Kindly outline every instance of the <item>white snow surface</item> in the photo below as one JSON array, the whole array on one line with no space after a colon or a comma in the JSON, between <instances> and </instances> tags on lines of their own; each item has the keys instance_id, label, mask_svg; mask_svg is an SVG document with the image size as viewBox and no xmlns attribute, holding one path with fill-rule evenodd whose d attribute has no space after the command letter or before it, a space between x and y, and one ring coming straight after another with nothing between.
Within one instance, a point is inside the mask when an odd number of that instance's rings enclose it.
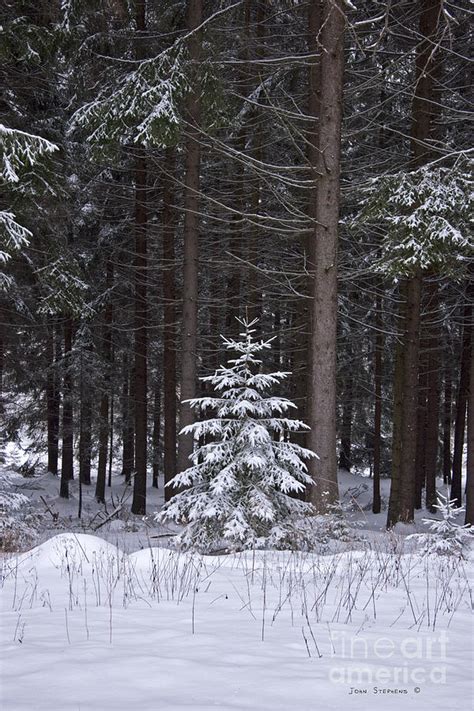
<instances>
[{"instance_id":1,"label":"white snow surface","mask_svg":"<svg viewBox=\"0 0 474 711\"><path fill-rule=\"evenodd\" d=\"M343 704L356 709L449 709L472 698L470 664L472 657L472 601L473 561L407 553L393 540L371 544L367 550L353 550L325 555L260 551L214 557L174 552L164 548L148 548L129 554L105 540L88 534L60 533L27 553L2 558L1 603L1 677L0 706L3 711L130 711L189 711L304 711L340 709Z\"/></svg>"}]
</instances>

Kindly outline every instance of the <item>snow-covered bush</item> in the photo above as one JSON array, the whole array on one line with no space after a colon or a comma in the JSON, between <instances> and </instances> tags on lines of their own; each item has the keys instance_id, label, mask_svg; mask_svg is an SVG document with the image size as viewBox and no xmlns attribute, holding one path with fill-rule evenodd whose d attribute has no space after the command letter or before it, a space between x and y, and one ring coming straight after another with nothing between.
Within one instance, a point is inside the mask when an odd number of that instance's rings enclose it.
<instances>
[{"instance_id":1,"label":"snow-covered bush","mask_svg":"<svg viewBox=\"0 0 474 711\"><path fill-rule=\"evenodd\" d=\"M14 489L21 481L21 476L11 471L0 469L0 550L7 551L12 551L20 549L30 544L35 539L35 526L26 508L29 501L27 496Z\"/></svg>"},{"instance_id":2,"label":"snow-covered bush","mask_svg":"<svg viewBox=\"0 0 474 711\"><path fill-rule=\"evenodd\" d=\"M266 542L267 547L282 550L287 549L291 550L325 552L333 549L336 544L350 544L366 540L347 521L343 511L339 505L333 505L326 513L312 516L306 516L282 526L274 526Z\"/></svg>"},{"instance_id":3,"label":"snow-covered bush","mask_svg":"<svg viewBox=\"0 0 474 711\"><path fill-rule=\"evenodd\" d=\"M296 547L301 536L298 520L312 512L312 506L294 496L313 483L303 460L316 456L313 452L289 441L289 433L307 429L305 423L284 416L295 405L288 399L269 395L270 389L290 374L286 372L259 373L261 362L256 355L271 349L271 341L254 340L256 321L239 320L244 330L239 341L223 339L227 349L237 352L237 358L228 360L228 367L222 366L213 375L200 379L212 384L218 396L191 400L189 405L199 412L214 411L215 416L187 427L182 431L199 439L199 445L191 456L192 466L175 476L168 485L186 488L174 496L155 517L160 522L173 521L186 527L177 537L179 547L207 552L223 547L234 549L274 546L280 548Z\"/></svg>"},{"instance_id":4,"label":"snow-covered bush","mask_svg":"<svg viewBox=\"0 0 474 711\"><path fill-rule=\"evenodd\" d=\"M442 519L434 519L428 518L422 519L423 523L428 525L430 529L431 533L415 534L408 537L417 541L422 544L422 552L428 554L451 555L462 556L464 550L469 541L473 539L474 527L468 524L464 525L457 524L455 519L459 515L464 513L465 508L455 506L455 500L450 500L439 493L435 507L442 515Z\"/></svg>"}]
</instances>

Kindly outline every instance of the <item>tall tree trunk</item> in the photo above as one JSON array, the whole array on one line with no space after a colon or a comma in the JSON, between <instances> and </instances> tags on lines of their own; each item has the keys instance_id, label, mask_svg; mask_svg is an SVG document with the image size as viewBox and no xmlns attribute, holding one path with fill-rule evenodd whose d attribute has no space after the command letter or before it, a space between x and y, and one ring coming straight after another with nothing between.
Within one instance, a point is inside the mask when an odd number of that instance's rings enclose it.
<instances>
[{"instance_id":1,"label":"tall tree trunk","mask_svg":"<svg viewBox=\"0 0 474 711\"><path fill-rule=\"evenodd\" d=\"M394 378L394 400L392 456L392 481L387 525L391 526L399 520L405 522L413 522L416 486L417 415L417 396L420 316L421 312L422 278L421 270L417 268L412 276L404 279L401 291L402 301L400 309L401 343L397 349ZM429 141L432 135L435 103L433 99L434 85L434 74L437 64L435 45L440 20L441 0L420 0L420 14L419 33L422 37L417 46L414 95L412 106L411 147L413 169L419 167L429 159L430 152Z\"/></svg>"},{"instance_id":2,"label":"tall tree trunk","mask_svg":"<svg viewBox=\"0 0 474 711\"><path fill-rule=\"evenodd\" d=\"M440 380L439 376L440 366L440 356L439 343L440 335L437 323L439 311L439 303L438 284L431 280L428 284L428 296L429 318L427 341L428 346L427 361L426 435L424 466L426 478L426 493L425 504L427 509L432 512L436 512L435 505L437 501L436 484L438 453L439 427L440 401Z\"/></svg>"},{"instance_id":3,"label":"tall tree trunk","mask_svg":"<svg viewBox=\"0 0 474 711\"><path fill-rule=\"evenodd\" d=\"M398 363L402 373L401 441L400 472L400 492L399 521L410 522L414 517L416 444L417 444L417 393L419 349L420 310L421 298L421 274L418 274L407 280L404 292L404 302L405 308L402 339L404 345L403 356Z\"/></svg>"},{"instance_id":4,"label":"tall tree trunk","mask_svg":"<svg viewBox=\"0 0 474 711\"><path fill-rule=\"evenodd\" d=\"M452 376L451 355L449 350L445 350L444 381L443 423L443 483L451 485L451 435L452 413Z\"/></svg>"},{"instance_id":5,"label":"tall tree trunk","mask_svg":"<svg viewBox=\"0 0 474 711\"><path fill-rule=\"evenodd\" d=\"M395 525L399 519L401 479L401 441L403 385L403 371L402 364L404 347L401 338L398 338L396 346L395 359L395 364L393 388L392 443L392 454L391 481L389 502L387 516L387 528Z\"/></svg>"},{"instance_id":6,"label":"tall tree trunk","mask_svg":"<svg viewBox=\"0 0 474 711\"><path fill-rule=\"evenodd\" d=\"M225 333L230 337L237 337L240 330L240 325L237 320L241 315L242 305L245 305L242 287L242 265L240 261L248 232L248 226L245 219L247 200L248 185L246 179L246 170L242 161L237 161L235 167L236 171L234 192L234 200L238 210L233 216L232 225L230 231L229 250L237 258L237 263L232 265L230 274L226 284L226 304ZM242 22L244 29L244 35L242 49L240 56L241 64L236 67L239 85L242 85L242 94L249 97L252 93L251 71L249 62L250 54L250 28L251 0L244 0ZM248 121L245 117L237 137L237 150L244 155L249 139L249 130Z\"/></svg>"},{"instance_id":7,"label":"tall tree trunk","mask_svg":"<svg viewBox=\"0 0 474 711\"><path fill-rule=\"evenodd\" d=\"M327 504L337 501L338 495L336 439L336 341L337 319L337 261L340 188L340 155L344 58L343 40L345 23L344 4L341 0L334 2L325 0L323 4L322 27L320 34L322 47L319 146L317 157L317 170L320 174L317 193L315 213L317 217L314 233L314 276L312 288L313 305L312 312L310 405L309 410L309 445L319 456L319 460L311 459L310 470L314 483L310 492L310 497L317 510L324 510Z\"/></svg>"},{"instance_id":8,"label":"tall tree trunk","mask_svg":"<svg viewBox=\"0 0 474 711\"><path fill-rule=\"evenodd\" d=\"M4 322L6 318L3 308L2 309L0 305L0 415L4 412L4 376L5 346L5 334L6 328ZM48 359L48 363L52 363L52 361ZM1 430L0 435L1 437Z\"/></svg>"},{"instance_id":9,"label":"tall tree trunk","mask_svg":"<svg viewBox=\"0 0 474 711\"><path fill-rule=\"evenodd\" d=\"M160 444L161 420L161 383L157 380L155 387L153 409L153 421L152 444L152 485L154 488L158 488L161 455Z\"/></svg>"},{"instance_id":10,"label":"tall tree trunk","mask_svg":"<svg viewBox=\"0 0 474 711\"><path fill-rule=\"evenodd\" d=\"M64 353L63 360L64 364L63 395L62 434L62 457L61 466L60 497L65 498L69 498L69 481L73 479L73 385L71 357L73 333L73 319L69 317L64 320Z\"/></svg>"},{"instance_id":11,"label":"tall tree trunk","mask_svg":"<svg viewBox=\"0 0 474 711\"><path fill-rule=\"evenodd\" d=\"M163 443L164 467L165 501L169 500L172 494L172 488L165 485L176 475L176 422L177 410L176 403L177 399L176 386L176 317L175 250L175 212L173 207L174 195L173 182L175 174L175 153L171 148L166 151L165 166L165 174L163 180L163 214L162 218L163 228L163 299L164 303L163 356L164 438Z\"/></svg>"},{"instance_id":12,"label":"tall tree trunk","mask_svg":"<svg viewBox=\"0 0 474 711\"><path fill-rule=\"evenodd\" d=\"M381 442L382 408L383 348L384 340L382 318L382 302L381 283L376 293L375 314L375 325L376 329L375 342L374 371L374 424L373 447L373 497L372 510L374 514L380 513L381 509L380 477L381 473Z\"/></svg>"},{"instance_id":13,"label":"tall tree trunk","mask_svg":"<svg viewBox=\"0 0 474 711\"><path fill-rule=\"evenodd\" d=\"M147 451L147 276L147 221L146 198L147 176L146 159L142 156L136 159L136 189L135 224L136 234L135 251L136 255L135 270L135 329L134 352L134 384L133 393L135 421L135 471L132 507L132 513L139 515L146 515Z\"/></svg>"},{"instance_id":14,"label":"tall tree trunk","mask_svg":"<svg viewBox=\"0 0 474 711\"><path fill-rule=\"evenodd\" d=\"M47 436L48 458L48 471L55 475L58 475L59 431L60 391L59 386L58 363L58 352L56 346L56 327L55 323L48 325L46 334L47 342L47 355L48 367L46 391L47 417Z\"/></svg>"},{"instance_id":15,"label":"tall tree trunk","mask_svg":"<svg viewBox=\"0 0 474 711\"><path fill-rule=\"evenodd\" d=\"M466 506L465 523L474 525L474 341L473 332L471 328L470 355L470 375L469 384L468 407L467 442L467 467L466 490Z\"/></svg>"},{"instance_id":16,"label":"tall tree trunk","mask_svg":"<svg viewBox=\"0 0 474 711\"><path fill-rule=\"evenodd\" d=\"M427 401L428 379L428 343L425 337L420 342L418 383L417 414L417 436L415 466L415 501L414 505L417 510L422 509L423 491L426 486L426 467L425 454L427 423Z\"/></svg>"},{"instance_id":17,"label":"tall tree trunk","mask_svg":"<svg viewBox=\"0 0 474 711\"><path fill-rule=\"evenodd\" d=\"M465 302L463 312L463 330L461 350L461 356L460 373L457 396L454 435L454 443L452 473L451 490L450 498L456 501L457 507L462 505L462 463L465 433L466 413L470 377L469 373L471 358L472 300L474 289L472 285L466 291Z\"/></svg>"},{"instance_id":18,"label":"tall tree trunk","mask_svg":"<svg viewBox=\"0 0 474 711\"><path fill-rule=\"evenodd\" d=\"M354 396L353 377L352 349L350 341L347 348L347 353L349 358L349 362L344 374L345 382L344 393L342 407L341 436L341 442L339 462L340 468L350 471L352 464L351 456L352 440L353 397Z\"/></svg>"},{"instance_id":19,"label":"tall tree trunk","mask_svg":"<svg viewBox=\"0 0 474 711\"><path fill-rule=\"evenodd\" d=\"M263 309L262 274L259 270L262 260L262 248L261 233L258 226L258 218L252 217L257 224L251 223L249 231L248 250L248 260L249 266L247 291L249 300L249 305L247 309L247 317L251 320L262 317ZM251 63L254 86L258 86L262 83L261 68L259 62L264 56L264 46L266 7L264 2L253 3L256 7L255 20L255 35L253 41L253 49L251 53L251 60L255 59L257 63ZM261 163L263 156L263 132L262 127L263 120L262 110L255 105L252 129L250 136L251 140L251 156L256 162ZM257 216L261 211L261 199L262 187L260 174L256 171L251 180L250 211L252 216ZM251 23L252 3L247 3L247 23ZM248 39L250 40L250 29L247 24ZM263 103L264 99L260 97L256 103Z\"/></svg>"},{"instance_id":20,"label":"tall tree trunk","mask_svg":"<svg viewBox=\"0 0 474 711\"><path fill-rule=\"evenodd\" d=\"M99 414L99 450L97 476L95 495L96 500L100 503L105 503L105 492L109 434L109 399L111 372L112 340L112 330L113 308L110 291L112 289L113 277L113 263L108 259L106 267L106 288L108 301L105 309L103 330L102 332L104 375L101 385L101 396Z\"/></svg>"},{"instance_id":21,"label":"tall tree trunk","mask_svg":"<svg viewBox=\"0 0 474 711\"><path fill-rule=\"evenodd\" d=\"M312 293L314 277L314 253L315 241L313 235L305 235L300 239L303 256L303 269L309 273L302 286L305 297L299 300L295 323L298 335L298 343L294 352L293 376L295 396L294 400L298 407L298 419L309 425L309 402L311 395L312 370L311 365L311 344L310 335L312 318L310 314L312 306L310 298ZM316 222L318 171L319 131L321 67L318 39L321 26L321 0L314 0L308 3L307 28L307 49L311 58L308 62L308 115L311 119L306 137L306 154L310 173L309 177L314 182L309 192L307 208L311 229L315 228ZM308 432L293 433L291 439L302 446L308 446ZM306 490L300 498L308 498L310 490Z\"/></svg>"},{"instance_id":22,"label":"tall tree trunk","mask_svg":"<svg viewBox=\"0 0 474 711\"><path fill-rule=\"evenodd\" d=\"M134 345L135 367L134 375L135 433L135 471L133 497L131 511L138 515L146 515L147 453L147 307L147 168L145 152L138 148L135 171L135 341ZM136 44L136 59L143 59L146 24L146 0L136 0L136 25L137 29Z\"/></svg>"},{"instance_id":23,"label":"tall tree trunk","mask_svg":"<svg viewBox=\"0 0 474 711\"><path fill-rule=\"evenodd\" d=\"M123 356L122 407L122 474L125 478L126 483L130 483L133 470L134 470L134 427L133 404L131 398L131 391L133 387L133 374L130 369L128 352L124 352Z\"/></svg>"},{"instance_id":24,"label":"tall tree trunk","mask_svg":"<svg viewBox=\"0 0 474 711\"><path fill-rule=\"evenodd\" d=\"M195 89L188 98L186 115L187 125L186 157L185 162L185 190L184 203L185 217L184 226L183 303L181 361L181 389L180 430L194 423L194 412L186 401L196 396L196 371L198 315L198 268L199 224L198 211L199 207L200 163L201 153L199 139L200 109L200 94L199 81L196 74ZM178 458L177 465L178 471L182 471L190 465L189 459L193 449L193 439L191 435L180 434L178 445ZM196 29L202 22L202 0L187 0L187 28L190 32ZM189 56L196 69L199 65L201 53L201 34L195 31L189 42Z\"/></svg>"},{"instance_id":25,"label":"tall tree trunk","mask_svg":"<svg viewBox=\"0 0 474 711\"><path fill-rule=\"evenodd\" d=\"M80 428L79 451L79 479L81 484L90 485L91 481L92 425L92 407L89 389L85 374L84 359L90 352L90 347L81 352L80 387Z\"/></svg>"},{"instance_id":26,"label":"tall tree trunk","mask_svg":"<svg viewBox=\"0 0 474 711\"><path fill-rule=\"evenodd\" d=\"M108 481L107 483L108 487L112 487L112 472L114 449L114 407L115 405L114 388L113 384L114 380L112 375L111 382L110 407L110 418L109 433L110 443L109 450L108 473ZM114 364L114 349L112 343L112 368Z\"/></svg>"}]
</instances>

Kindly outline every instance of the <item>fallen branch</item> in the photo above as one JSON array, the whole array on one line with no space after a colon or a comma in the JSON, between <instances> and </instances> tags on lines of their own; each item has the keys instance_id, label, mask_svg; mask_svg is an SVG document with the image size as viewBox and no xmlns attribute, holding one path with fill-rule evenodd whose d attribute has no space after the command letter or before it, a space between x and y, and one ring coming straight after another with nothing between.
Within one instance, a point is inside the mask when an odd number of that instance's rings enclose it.
<instances>
[{"instance_id":1,"label":"fallen branch","mask_svg":"<svg viewBox=\"0 0 474 711\"><path fill-rule=\"evenodd\" d=\"M59 518L59 513L52 510L47 502L41 494L40 498L48 512L50 513L52 517L54 522L57 522Z\"/></svg>"},{"instance_id":2,"label":"fallen branch","mask_svg":"<svg viewBox=\"0 0 474 711\"><path fill-rule=\"evenodd\" d=\"M96 531L99 529L109 521L122 510L122 504L119 505L119 506L100 523L92 530Z\"/></svg>"}]
</instances>

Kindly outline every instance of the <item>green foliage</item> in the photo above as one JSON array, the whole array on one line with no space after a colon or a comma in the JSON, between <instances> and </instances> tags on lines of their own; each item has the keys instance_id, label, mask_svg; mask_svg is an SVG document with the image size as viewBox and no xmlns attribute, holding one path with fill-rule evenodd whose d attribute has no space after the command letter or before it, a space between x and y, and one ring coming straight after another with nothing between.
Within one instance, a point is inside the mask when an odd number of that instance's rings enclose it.
<instances>
[{"instance_id":1,"label":"green foliage","mask_svg":"<svg viewBox=\"0 0 474 711\"><path fill-rule=\"evenodd\" d=\"M363 209L356 221L358 227L370 224L380 226L384 232L381 248L381 255L376 264L376 271L393 276L410 276L418 269L453 277L462 276L474 245L468 227L472 211L472 176L467 162L448 168L428 165L411 172L403 172L374 179L371 183Z\"/></svg>"},{"instance_id":2,"label":"green foliage","mask_svg":"<svg viewBox=\"0 0 474 711\"><path fill-rule=\"evenodd\" d=\"M35 172L36 165L43 160L45 156L54 153L58 147L43 138L21 131L12 129L0 124L0 185L10 205L18 193L33 192L32 184L34 176L40 179L40 175ZM0 264L5 264L15 255L28 245L32 234L30 230L17 222L15 215L11 210L0 210ZM0 270L0 291L7 292L11 287L13 282L11 276Z\"/></svg>"},{"instance_id":3,"label":"green foliage","mask_svg":"<svg viewBox=\"0 0 474 711\"><path fill-rule=\"evenodd\" d=\"M2 34L0 44L0 61L4 64L10 63L16 65L20 63L32 67L41 65L59 46L63 38L63 32L58 25L36 25L27 14L21 14L23 8L18 8L17 15L9 21L5 22L2 28Z\"/></svg>"},{"instance_id":4,"label":"green foliage","mask_svg":"<svg viewBox=\"0 0 474 711\"><path fill-rule=\"evenodd\" d=\"M64 314L69 316L87 318L92 316L93 312L86 300L89 290L87 283L82 279L79 266L71 254L67 257L60 256L36 272L43 294L38 307L38 313L45 315L50 315Z\"/></svg>"},{"instance_id":5,"label":"green foliage","mask_svg":"<svg viewBox=\"0 0 474 711\"><path fill-rule=\"evenodd\" d=\"M9 186L21 190L22 186L20 181L29 173L37 163L47 155L57 151L58 147L46 139L0 124L0 163L1 167L0 184L3 187Z\"/></svg>"},{"instance_id":6,"label":"green foliage","mask_svg":"<svg viewBox=\"0 0 474 711\"><path fill-rule=\"evenodd\" d=\"M171 145L177 141L179 132L178 106L190 88L184 69L187 52L182 42L176 42L170 49L163 52L157 57L140 63L136 69L121 77L117 76L113 86L108 85L96 100L87 104L74 113L71 123L71 131L82 127L88 134L88 141L95 144L117 143L122 145L134 143L144 147Z\"/></svg>"}]
</instances>

